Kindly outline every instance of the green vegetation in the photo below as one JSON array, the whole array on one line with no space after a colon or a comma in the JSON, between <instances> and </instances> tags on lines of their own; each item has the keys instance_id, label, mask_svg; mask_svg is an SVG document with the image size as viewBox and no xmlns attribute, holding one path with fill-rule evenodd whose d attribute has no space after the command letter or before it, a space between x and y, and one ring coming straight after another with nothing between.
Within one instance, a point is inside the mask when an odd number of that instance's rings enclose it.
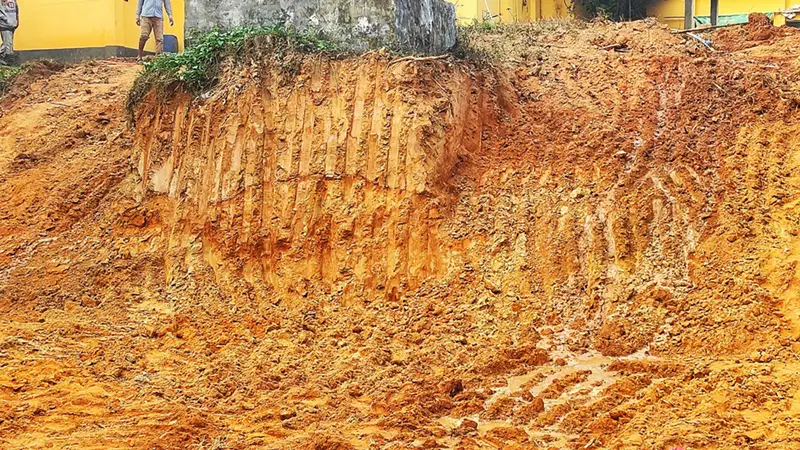
<instances>
[{"instance_id":1,"label":"green vegetation","mask_svg":"<svg viewBox=\"0 0 800 450\"><path fill-rule=\"evenodd\" d=\"M211 87L217 83L221 65L227 58L241 64L251 60L263 62L272 61L279 63L282 67L297 66L300 60L294 54L325 54L333 56L339 53L339 48L333 43L325 39L319 33L299 33L282 26L271 27L245 27L228 30L216 29L191 38L191 45L183 52L175 54L163 54L144 64L144 70L135 83L128 97L129 114L151 89L181 88L187 92L196 94Z\"/></svg>"},{"instance_id":2,"label":"green vegetation","mask_svg":"<svg viewBox=\"0 0 800 450\"><path fill-rule=\"evenodd\" d=\"M67 67L65 63L49 59L39 59L28 61L19 66L6 66L0 65L0 97L4 96L10 91L12 86L16 83L26 86L38 79L46 78L55 73L62 71Z\"/></svg>"},{"instance_id":3,"label":"green vegetation","mask_svg":"<svg viewBox=\"0 0 800 450\"><path fill-rule=\"evenodd\" d=\"M17 75L23 70L19 67L7 66L0 66L0 96L5 95L9 89Z\"/></svg>"},{"instance_id":4,"label":"green vegetation","mask_svg":"<svg viewBox=\"0 0 800 450\"><path fill-rule=\"evenodd\" d=\"M198 90L210 87L215 82L219 65L224 57L244 51L246 40L261 37L271 37L271 50L295 51L311 53L332 53L337 48L331 43L314 34L301 34L293 33L282 27L272 27L252 28L236 28L229 31L213 30L196 39L193 45L184 52L176 54L164 54L145 64L144 77L156 76L168 82L181 81L188 90Z\"/></svg>"}]
</instances>

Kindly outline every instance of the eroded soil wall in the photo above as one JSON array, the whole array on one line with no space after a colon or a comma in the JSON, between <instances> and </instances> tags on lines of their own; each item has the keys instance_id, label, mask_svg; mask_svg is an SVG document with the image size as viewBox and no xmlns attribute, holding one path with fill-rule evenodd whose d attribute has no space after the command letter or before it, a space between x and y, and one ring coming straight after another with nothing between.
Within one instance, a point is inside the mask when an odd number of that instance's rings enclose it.
<instances>
[{"instance_id":1,"label":"eroded soil wall","mask_svg":"<svg viewBox=\"0 0 800 450\"><path fill-rule=\"evenodd\" d=\"M470 76L458 68L390 66L385 58L361 61L309 62L298 76L287 76L276 69L259 81L244 80L243 84L223 91L199 105L182 98L163 106L152 106L140 111L137 122L137 146L143 195L165 194L179 203L175 219L176 233L198 236L208 261L280 295L317 290L347 297L398 296L431 277L444 276L450 269L440 225L454 198L450 183L460 155L469 149L477 151L483 120L482 93ZM172 259L191 249L193 242L176 241L169 252ZM433 70L442 71L434 82Z\"/></svg>"}]
</instances>

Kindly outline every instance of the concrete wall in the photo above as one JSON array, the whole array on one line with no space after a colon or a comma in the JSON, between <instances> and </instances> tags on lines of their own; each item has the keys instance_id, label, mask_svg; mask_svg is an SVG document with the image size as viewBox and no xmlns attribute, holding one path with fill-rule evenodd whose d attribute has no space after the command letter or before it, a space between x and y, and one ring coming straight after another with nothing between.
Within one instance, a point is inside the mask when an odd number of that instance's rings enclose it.
<instances>
[{"instance_id":1,"label":"concrete wall","mask_svg":"<svg viewBox=\"0 0 800 450\"><path fill-rule=\"evenodd\" d=\"M328 37L356 50L364 50L398 43L404 49L428 53L440 53L452 47L456 41L455 12L453 5L441 0L219 0L186 0L186 30L202 30L216 27L228 28L237 26L286 24L298 30L319 30Z\"/></svg>"},{"instance_id":2,"label":"concrete wall","mask_svg":"<svg viewBox=\"0 0 800 450\"><path fill-rule=\"evenodd\" d=\"M395 41L400 47L432 54L441 53L453 47L456 43L456 24L455 7L451 4L441 0L395 0Z\"/></svg>"}]
</instances>

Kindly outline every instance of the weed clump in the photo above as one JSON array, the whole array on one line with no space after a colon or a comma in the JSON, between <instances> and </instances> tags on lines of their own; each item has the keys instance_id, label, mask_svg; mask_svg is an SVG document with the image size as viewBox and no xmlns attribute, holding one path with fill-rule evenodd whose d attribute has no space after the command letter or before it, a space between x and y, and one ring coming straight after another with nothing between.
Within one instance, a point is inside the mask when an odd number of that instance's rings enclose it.
<instances>
[{"instance_id":1,"label":"weed clump","mask_svg":"<svg viewBox=\"0 0 800 450\"><path fill-rule=\"evenodd\" d=\"M18 76L22 69L20 67L6 66L0 66L0 97L6 94L13 83L14 79Z\"/></svg>"},{"instance_id":2,"label":"weed clump","mask_svg":"<svg viewBox=\"0 0 800 450\"><path fill-rule=\"evenodd\" d=\"M334 56L340 53L339 47L316 32L299 33L283 26L270 27L242 27L229 30L214 29L203 34L192 38L190 47L181 53L173 54L163 54L144 64L144 70L135 82L128 96L127 107L130 115L147 93L154 89L158 89L165 93L168 88L182 89L186 92L196 94L215 85L219 79L221 63L229 58L234 64L243 63L250 59L257 59L263 62L273 60L283 66L290 65L293 54L325 54Z\"/></svg>"}]
</instances>

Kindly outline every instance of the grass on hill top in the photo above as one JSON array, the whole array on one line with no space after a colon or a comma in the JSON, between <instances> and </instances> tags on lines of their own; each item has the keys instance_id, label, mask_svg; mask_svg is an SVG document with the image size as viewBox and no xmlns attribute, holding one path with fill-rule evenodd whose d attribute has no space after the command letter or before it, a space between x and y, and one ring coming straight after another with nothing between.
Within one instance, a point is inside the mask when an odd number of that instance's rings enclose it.
<instances>
[{"instance_id":1,"label":"grass on hill top","mask_svg":"<svg viewBox=\"0 0 800 450\"><path fill-rule=\"evenodd\" d=\"M150 91L159 90L162 98L169 98L168 92L180 89L191 94L198 94L211 88L219 81L222 63L227 60L233 64L261 63L270 60L290 72L298 68L304 54L322 54L334 57L346 54L338 45L326 39L317 32L301 33L281 25L264 27L243 27L226 30L215 29L189 38L191 44L181 53L160 55L151 61L144 63L144 69L133 85L127 100L127 110L131 120L137 106ZM503 24L486 21L459 27L458 43L450 52L455 58L476 63L497 59L510 59L507 53L522 52L542 35L568 31L585 26L585 22L574 20L551 20L522 24ZM390 47L386 50L391 54L401 54Z\"/></svg>"},{"instance_id":2,"label":"grass on hill top","mask_svg":"<svg viewBox=\"0 0 800 450\"><path fill-rule=\"evenodd\" d=\"M6 66L0 66L0 96L5 95L16 77L22 70L22 67Z\"/></svg>"},{"instance_id":3,"label":"grass on hill top","mask_svg":"<svg viewBox=\"0 0 800 450\"><path fill-rule=\"evenodd\" d=\"M166 90L170 86L179 87L188 92L195 94L214 86L219 80L221 63L228 57L235 57L243 61L252 58L266 59L270 57L283 65L291 53L309 53L335 55L340 53L340 48L317 33L299 33L282 26L270 27L244 27L227 30L214 29L192 39L192 45L182 52L174 54L163 54L144 64L144 70L135 82L128 97L127 106L130 114L149 91L156 89Z\"/></svg>"}]
</instances>

